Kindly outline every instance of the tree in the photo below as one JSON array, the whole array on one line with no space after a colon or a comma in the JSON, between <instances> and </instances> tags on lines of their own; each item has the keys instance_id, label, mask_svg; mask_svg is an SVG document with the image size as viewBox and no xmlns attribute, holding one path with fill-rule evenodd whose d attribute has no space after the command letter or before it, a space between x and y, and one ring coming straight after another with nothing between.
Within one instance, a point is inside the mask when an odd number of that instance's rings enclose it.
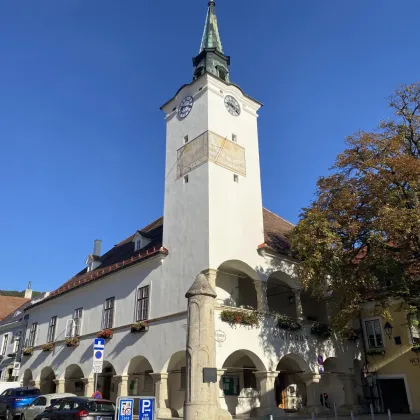
<instances>
[{"instance_id":1,"label":"tree","mask_svg":"<svg viewBox=\"0 0 420 420\"><path fill-rule=\"evenodd\" d=\"M347 322L359 312L361 303L367 299L374 298L381 303L385 313L390 304L390 298L400 298L410 313L418 313L420 307L420 88L420 84L402 85L390 99L390 105L395 111L395 118L389 121L383 121L375 132L359 132L346 139L347 149L337 157L331 175L318 179L316 197L309 207L302 209L300 221L291 234L292 250L301 261L298 270L304 286L310 287L319 294L327 292L334 295L340 311L333 319L336 328L343 329Z\"/></svg>"}]
</instances>

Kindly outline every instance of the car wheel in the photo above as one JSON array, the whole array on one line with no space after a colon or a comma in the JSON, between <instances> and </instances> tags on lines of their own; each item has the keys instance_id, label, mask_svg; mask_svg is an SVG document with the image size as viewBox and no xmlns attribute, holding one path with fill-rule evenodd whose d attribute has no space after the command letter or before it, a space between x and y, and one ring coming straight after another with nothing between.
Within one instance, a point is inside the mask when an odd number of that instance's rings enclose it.
<instances>
[{"instance_id":1,"label":"car wheel","mask_svg":"<svg viewBox=\"0 0 420 420\"><path fill-rule=\"evenodd\" d=\"M20 417L20 420L25 420L25 415L22 413Z\"/></svg>"}]
</instances>

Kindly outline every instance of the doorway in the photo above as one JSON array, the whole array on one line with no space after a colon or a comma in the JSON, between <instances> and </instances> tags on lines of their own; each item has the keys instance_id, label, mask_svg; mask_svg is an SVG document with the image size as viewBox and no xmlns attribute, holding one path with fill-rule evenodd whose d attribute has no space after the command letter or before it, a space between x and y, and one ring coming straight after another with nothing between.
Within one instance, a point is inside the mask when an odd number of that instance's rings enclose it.
<instances>
[{"instance_id":1,"label":"doorway","mask_svg":"<svg viewBox=\"0 0 420 420\"><path fill-rule=\"evenodd\" d=\"M379 384L382 396L383 405L385 410L390 409L391 413L410 413L410 411L406 389L405 382L403 378L393 378L391 379L379 379Z\"/></svg>"}]
</instances>

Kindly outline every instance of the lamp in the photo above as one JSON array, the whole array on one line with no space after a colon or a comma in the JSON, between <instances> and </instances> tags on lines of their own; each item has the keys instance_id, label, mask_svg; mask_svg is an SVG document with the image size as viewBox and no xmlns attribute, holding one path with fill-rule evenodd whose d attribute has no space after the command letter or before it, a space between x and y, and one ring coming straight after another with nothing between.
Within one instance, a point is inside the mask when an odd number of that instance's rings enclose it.
<instances>
[{"instance_id":1,"label":"lamp","mask_svg":"<svg viewBox=\"0 0 420 420\"><path fill-rule=\"evenodd\" d=\"M388 322L386 322L384 326L385 333L386 333L389 338L391 338L393 328L391 324Z\"/></svg>"}]
</instances>

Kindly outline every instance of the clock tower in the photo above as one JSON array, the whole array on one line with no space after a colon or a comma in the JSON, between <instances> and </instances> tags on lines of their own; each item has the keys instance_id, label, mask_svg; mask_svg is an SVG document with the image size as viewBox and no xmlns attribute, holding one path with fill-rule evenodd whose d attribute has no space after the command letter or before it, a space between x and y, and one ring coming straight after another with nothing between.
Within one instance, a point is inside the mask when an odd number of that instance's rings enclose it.
<instances>
[{"instance_id":1,"label":"clock tower","mask_svg":"<svg viewBox=\"0 0 420 420\"><path fill-rule=\"evenodd\" d=\"M185 294L197 275L203 270L216 269L224 262L230 260L240 260L254 268L258 263L257 246L264 242L257 119L261 103L250 97L238 86L232 82L229 69L230 57L224 54L215 11L215 1L209 1L206 20L199 53L193 60L193 80L179 89L173 98L162 106L166 122L166 159L163 244L169 251L165 264L171 260L171 275L174 281L180 281L180 293Z\"/></svg>"}]
</instances>

